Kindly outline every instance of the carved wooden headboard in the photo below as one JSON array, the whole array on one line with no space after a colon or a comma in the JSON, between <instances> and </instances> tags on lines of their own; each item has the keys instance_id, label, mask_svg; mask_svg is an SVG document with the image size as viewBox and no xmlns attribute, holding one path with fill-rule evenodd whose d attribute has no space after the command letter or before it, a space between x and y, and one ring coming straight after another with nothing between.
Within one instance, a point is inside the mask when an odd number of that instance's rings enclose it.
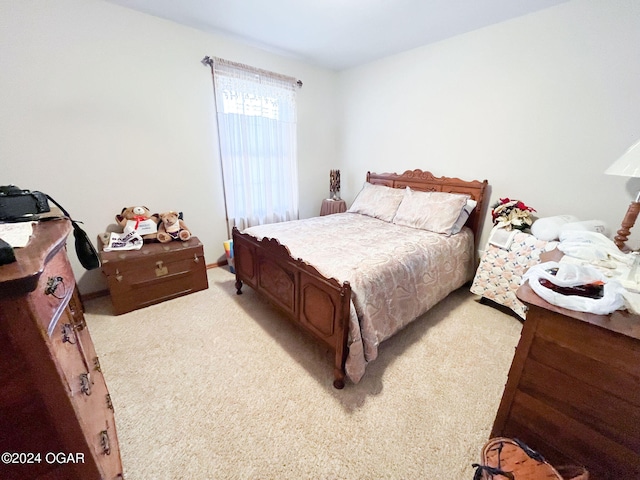
<instances>
[{"instance_id":1,"label":"carved wooden headboard","mask_svg":"<svg viewBox=\"0 0 640 480\"><path fill-rule=\"evenodd\" d=\"M478 203L471 215L465 224L474 232L475 237L476 249L482 232L483 220L486 213L486 203L488 199L488 180L481 181L475 180L469 181L448 177L436 177L429 172L418 169L412 171L408 170L401 174L391 173L378 173L367 172L367 183L383 185L395 188L404 188L408 186L415 190L467 194Z\"/></svg>"}]
</instances>

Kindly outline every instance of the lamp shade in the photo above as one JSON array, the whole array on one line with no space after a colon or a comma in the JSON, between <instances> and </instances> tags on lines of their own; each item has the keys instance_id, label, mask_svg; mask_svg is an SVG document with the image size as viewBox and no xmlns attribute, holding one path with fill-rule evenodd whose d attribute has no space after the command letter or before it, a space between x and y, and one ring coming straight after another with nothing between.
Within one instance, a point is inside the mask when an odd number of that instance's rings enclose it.
<instances>
[{"instance_id":1,"label":"lamp shade","mask_svg":"<svg viewBox=\"0 0 640 480\"><path fill-rule=\"evenodd\" d=\"M639 141L631 147L617 160L605 171L605 174L632 177L640 177L640 141Z\"/></svg>"}]
</instances>

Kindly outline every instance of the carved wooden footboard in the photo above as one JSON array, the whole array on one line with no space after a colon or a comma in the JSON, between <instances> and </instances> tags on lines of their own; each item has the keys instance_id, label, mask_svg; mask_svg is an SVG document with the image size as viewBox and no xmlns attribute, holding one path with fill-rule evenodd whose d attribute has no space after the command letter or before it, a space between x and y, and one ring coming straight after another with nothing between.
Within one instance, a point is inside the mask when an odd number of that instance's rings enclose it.
<instances>
[{"instance_id":1,"label":"carved wooden footboard","mask_svg":"<svg viewBox=\"0 0 640 480\"><path fill-rule=\"evenodd\" d=\"M244 282L263 295L286 314L291 320L319 340L325 343L335 352L334 361L334 387L340 389L345 386L345 372L344 368L347 351L351 289L348 281L341 284L336 280L323 277L314 267L299 259L292 259L287 248L274 239L263 239L259 241L250 235L242 234L234 227L233 232L233 244L235 261L237 294L242 294L241 289Z\"/></svg>"},{"instance_id":2,"label":"carved wooden footboard","mask_svg":"<svg viewBox=\"0 0 640 480\"><path fill-rule=\"evenodd\" d=\"M259 240L234 228L233 237L237 293L241 294L243 282L264 296L285 313L294 323L330 347L334 352L334 386L340 390L345 384L345 363L348 351L348 338L350 311L351 289L349 282L342 283L332 278L326 278L314 267L300 259L293 259L288 249L276 240L267 238ZM435 177L429 172L414 170L399 175L394 173L377 174L367 173L367 182L398 188L409 188L425 191L436 191L467 194L479 203L465 224L473 230L477 244L486 210L487 181L464 181L457 178Z\"/></svg>"}]
</instances>

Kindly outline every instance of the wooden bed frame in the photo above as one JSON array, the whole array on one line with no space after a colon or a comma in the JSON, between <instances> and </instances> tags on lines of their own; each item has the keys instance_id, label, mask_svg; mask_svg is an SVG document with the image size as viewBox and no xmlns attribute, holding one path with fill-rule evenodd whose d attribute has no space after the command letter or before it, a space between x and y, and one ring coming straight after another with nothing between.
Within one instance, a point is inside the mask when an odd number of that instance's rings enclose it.
<instances>
[{"instance_id":1,"label":"wooden bed frame","mask_svg":"<svg viewBox=\"0 0 640 480\"><path fill-rule=\"evenodd\" d=\"M243 283L247 284L284 312L288 318L308 333L331 348L334 353L334 387L341 390L345 384L345 361L347 356L351 289L349 282L340 283L334 278L326 278L315 268L301 259L292 258L287 248L275 239L264 238L260 241L234 227L233 238L237 294L241 294ZM378 174L367 172L367 182L397 188L410 187L415 190L468 194L479 203L465 224L474 231L476 250L485 212L488 181L464 181L457 178L435 177L429 172L414 170L402 174L388 173Z\"/></svg>"}]
</instances>

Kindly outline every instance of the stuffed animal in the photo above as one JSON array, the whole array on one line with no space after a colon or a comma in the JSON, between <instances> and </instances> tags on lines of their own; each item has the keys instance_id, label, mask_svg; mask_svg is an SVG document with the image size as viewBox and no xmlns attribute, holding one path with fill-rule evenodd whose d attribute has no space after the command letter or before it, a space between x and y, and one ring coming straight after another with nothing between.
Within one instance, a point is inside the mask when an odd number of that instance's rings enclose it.
<instances>
[{"instance_id":1,"label":"stuffed animal","mask_svg":"<svg viewBox=\"0 0 640 480\"><path fill-rule=\"evenodd\" d=\"M158 223L160 222L158 214L151 214L148 208L143 206L124 207L121 213L115 217L118 224L122 227L124 231L128 229L136 231L142 237L145 242L152 242L157 240Z\"/></svg>"},{"instance_id":2,"label":"stuffed animal","mask_svg":"<svg viewBox=\"0 0 640 480\"><path fill-rule=\"evenodd\" d=\"M173 240L178 240L185 241L191 238L191 233L181 218L181 214L172 211L159 214L160 222L158 229L157 239L162 243L170 242Z\"/></svg>"}]
</instances>

